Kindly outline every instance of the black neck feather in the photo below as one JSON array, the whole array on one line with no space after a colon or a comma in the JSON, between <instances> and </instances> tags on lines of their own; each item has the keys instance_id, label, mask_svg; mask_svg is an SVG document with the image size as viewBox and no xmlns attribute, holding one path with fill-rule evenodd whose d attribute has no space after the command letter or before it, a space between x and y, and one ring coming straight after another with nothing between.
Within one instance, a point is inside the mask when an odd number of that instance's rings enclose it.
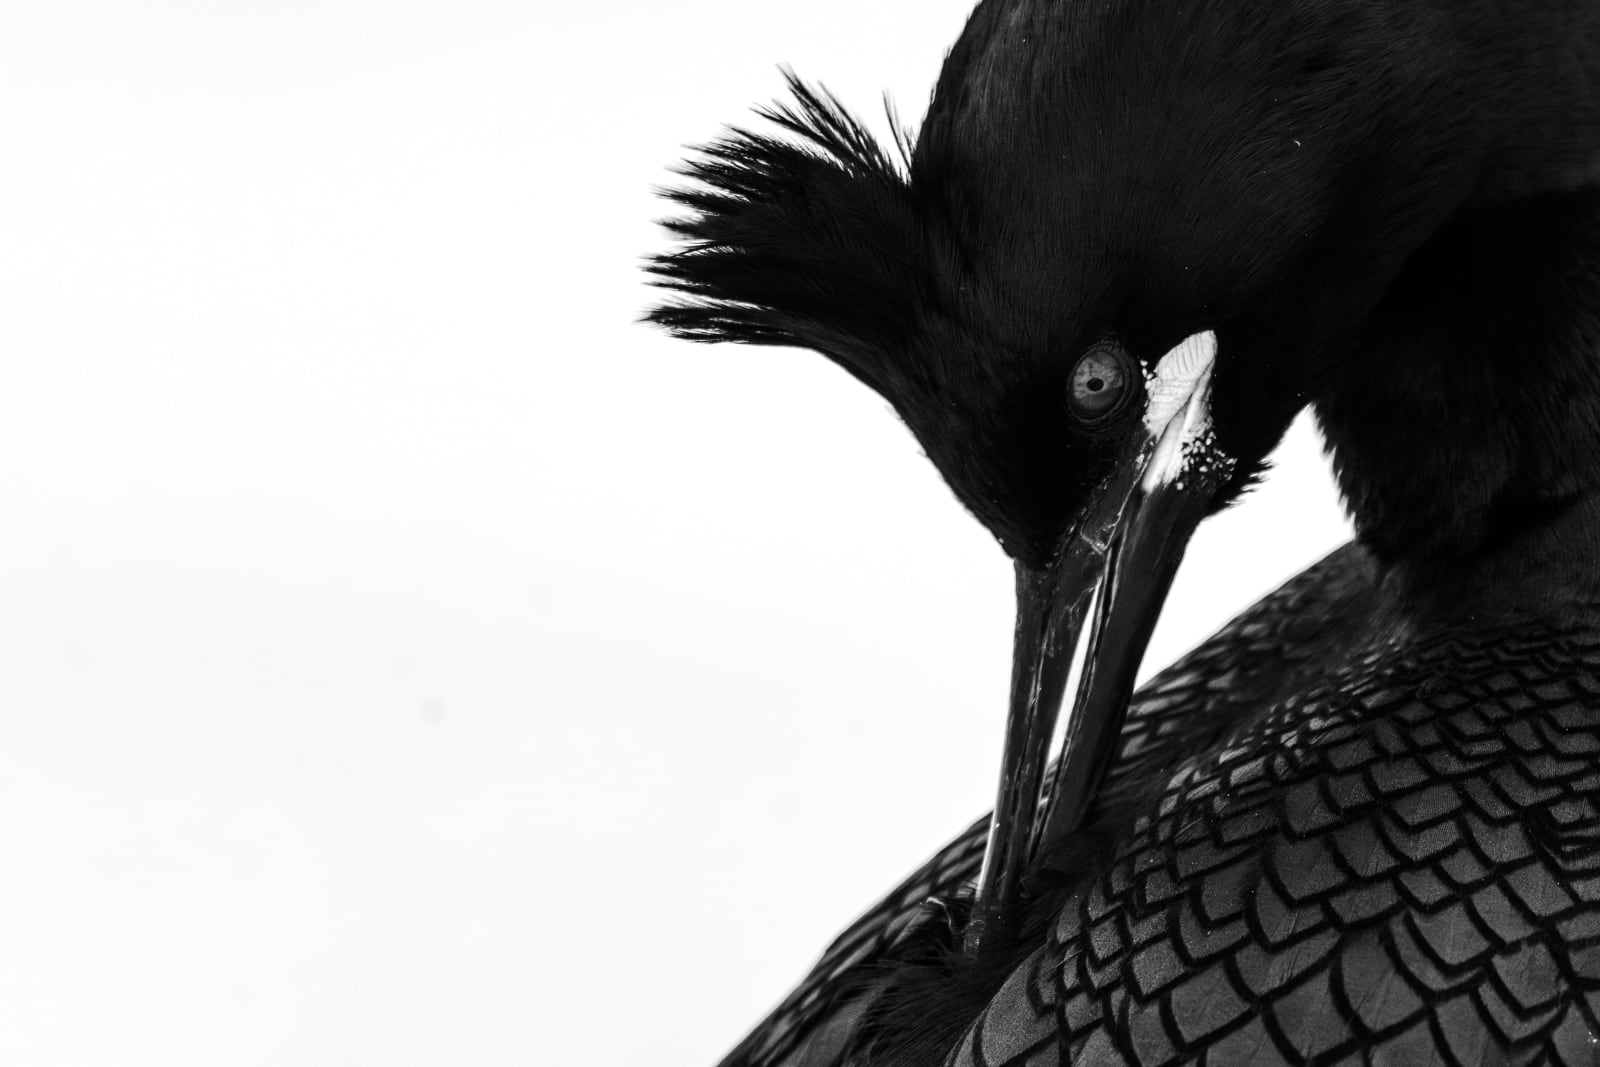
<instances>
[{"instance_id":1,"label":"black neck feather","mask_svg":"<svg viewBox=\"0 0 1600 1067\"><path fill-rule=\"evenodd\" d=\"M1315 402L1343 492L1362 539L1383 559L1446 567L1492 553L1536 530L1600 489L1600 192L1555 194L1473 212L1449 225L1411 258ZM1591 555L1600 560L1600 536Z\"/></svg>"}]
</instances>

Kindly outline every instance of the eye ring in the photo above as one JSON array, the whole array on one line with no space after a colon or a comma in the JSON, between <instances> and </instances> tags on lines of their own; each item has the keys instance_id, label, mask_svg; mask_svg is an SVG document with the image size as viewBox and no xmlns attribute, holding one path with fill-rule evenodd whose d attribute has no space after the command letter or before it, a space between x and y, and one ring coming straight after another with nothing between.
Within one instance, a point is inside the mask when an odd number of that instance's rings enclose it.
<instances>
[{"instance_id":1,"label":"eye ring","mask_svg":"<svg viewBox=\"0 0 1600 1067\"><path fill-rule=\"evenodd\" d=\"M1098 427L1110 422L1125 410L1129 398L1135 393L1139 372L1136 361L1119 345L1109 340L1091 346L1075 363L1068 380L1067 397L1069 410L1080 423L1087 427Z\"/></svg>"}]
</instances>

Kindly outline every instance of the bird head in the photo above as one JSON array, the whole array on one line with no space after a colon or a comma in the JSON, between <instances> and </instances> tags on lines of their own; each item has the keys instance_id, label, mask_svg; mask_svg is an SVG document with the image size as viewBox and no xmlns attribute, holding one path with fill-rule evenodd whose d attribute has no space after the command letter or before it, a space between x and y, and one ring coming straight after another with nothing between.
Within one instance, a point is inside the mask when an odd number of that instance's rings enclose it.
<instances>
[{"instance_id":1,"label":"bird head","mask_svg":"<svg viewBox=\"0 0 1600 1067\"><path fill-rule=\"evenodd\" d=\"M1289 422L1333 378L1406 259L1453 215L1565 166L1543 140L1513 128L1530 114L1513 85L1477 58L1494 43L1469 17L1382 4L1149 5L1131 0L1117 5L981 4L947 61L921 132L887 150L829 96L790 78L792 101L763 111L775 132L732 131L685 167L695 186L667 194L689 213L666 224L684 243L649 267L674 295L648 317L683 338L806 347L825 355L890 401L964 505L991 531L1016 564L1018 615L1005 759L969 946L1008 926L1029 866L1084 817L1112 754L1139 660L1192 530L1257 478ZM1076 645L1089 642L1060 766L1047 786L1044 765ZM1461 99L1491 101L1467 115Z\"/></svg>"}]
</instances>

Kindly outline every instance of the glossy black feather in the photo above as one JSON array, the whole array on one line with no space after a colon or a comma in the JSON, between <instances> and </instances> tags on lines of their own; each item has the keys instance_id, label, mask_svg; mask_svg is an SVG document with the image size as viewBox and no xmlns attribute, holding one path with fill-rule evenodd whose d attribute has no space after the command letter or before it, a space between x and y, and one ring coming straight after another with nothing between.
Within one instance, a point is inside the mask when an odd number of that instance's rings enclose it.
<instances>
[{"instance_id":1,"label":"glossy black feather","mask_svg":"<svg viewBox=\"0 0 1600 1067\"><path fill-rule=\"evenodd\" d=\"M1359 554L1346 549L1329 557L1250 609L1201 646L1150 681L1135 698L1108 781L1105 806L1120 810L1142 784L1163 773L1255 705L1271 682L1315 654L1318 642L1337 626L1343 607L1361 587L1365 571ZM929 942L950 944L945 932L949 906L958 906L982 859L984 815L839 936L796 990L723 1061L723 1067L773 1067L806 1063L828 1039L814 1040L817 1029L835 1014L849 1015L887 986L906 957L926 958ZM965 1029L960 1010L973 1002L971 988L947 984L945 976L924 968L918 976L933 980L931 994L887 1030L925 1035L939 1028L928 1021L956 1019L957 1030ZM1109 819L1102 815L1090 832L1091 839L1104 840ZM985 1000L1004 977L991 977ZM1242 676L1242 664L1252 664L1251 677Z\"/></svg>"},{"instance_id":2,"label":"glossy black feather","mask_svg":"<svg viewBox=\"0 0 1600 1067\"><path fill-rule=\"evenodd\" d=\"M654 309L648 318L687 339L801 346L821 351L880 391L892 395L913 390L920 371L908 356L914 339L941 301L919 212L900 161L891 157L864 127L830 96L788 75L794 102L763 109L759 113L789 137L738 130L700 150L700 157L684 166L683 173L698 184L665 194L693 213L664 223L686 243L678 252L656 258L649 267L663 286L685 296Z\"/></svg>"},{"instance_id":3,"label":"glossy black feather","mask_svg":"<svg viewBox=\"0 0 1600 1067\"><path fill-rule=\"evenodd\" d=\"M943 1063L954 1031L969 1036L952 1063L1003 1065L1364 1062L1594 1063L1600 1006L1600 646L1593 587L1547 618L1480 626L1467 599L1423 635L1398 624L1380 563L1354 546L1311 568L1151 683L1137 698L1097 821L1057 861L1059 882L1039 885L1035 917L1046 926L1016 967L995 976L928 955L925 931L943 919L916 897L957 897L974 871L982 839L969 830L839 940L795 995L723 1063L727 1067L838 1063ZM831 1015L849 1019L854 1036L819 1039ZM972 1003L989 1004L975 1028L964 1016Z\"/></svg>"},{"instance_id":4,"label":"glossy black feather","mask_svg":"<svg viewBox=\"0 0 1600 1067\"><path fill-rule=\"evenodd\" d=\"M682 295L650 311L648 319L689 340L801 346L819 351L884 396L912 429L965 505L1010 549L1042 559L1048 534L1063 522L1071 485L1084 482L1086 473L1069 465L1041 463L1039 457L1066 452L1058 417L1064 377L1037 391L1037 366L1028 358L985 360L1009 345L982 307L982 291L947 206L909 178L904 159L896 159L827 94L789 76L794 102L762 111L788 138L739 130L703 149L683 171L699 184L665 194L693 213L664 223L684 244L675 252L655 257L648 267L665 287Z\"/></svg>"},{"instance_id":5,"label":"glossy black feather","mask_svg":"<svg viewBox=\"0 0 1600 1067\"><path fill-rule=\"evenodd\" d=\"M1483 625L1464 609L1421 636L1391 624L1391 596L1370 585L1349 602L1341 632L1286 678L1286 691L1233 725L1223 742L1151 779L1144 810L1123 827L1112 855L1071 879L1050 935L996 996L949 1063L981 1065L1388 1062L1593 1064L1600 1026L1600 642L1592 600L1548 617ZM1366 556L1367 583L1382 583L1381 569Z\"/></svg>"}]
</instances>

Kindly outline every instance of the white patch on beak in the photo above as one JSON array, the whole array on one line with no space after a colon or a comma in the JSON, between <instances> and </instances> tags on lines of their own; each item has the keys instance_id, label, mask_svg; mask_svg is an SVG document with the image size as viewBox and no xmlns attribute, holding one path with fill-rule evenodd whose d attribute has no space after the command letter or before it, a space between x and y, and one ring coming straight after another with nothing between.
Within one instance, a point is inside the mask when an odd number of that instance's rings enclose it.
<instances>
[{"instance_id":1,"label":"white patch on beak","mask_svg":"<svg viewBox=\"0 0 1600 1067\"><path fill-rule=\"evenodd\" d=\"M1205 331L1187 337L1160 359L1147 383L1147 400L1144 423L1155 445L1144 471L1141 487L1147 493L1159 486L1172 483L1180 477L1192 446L1210 434L1209 385L1217 347L1215 332Z\"/></svg>"}]
</instances>

